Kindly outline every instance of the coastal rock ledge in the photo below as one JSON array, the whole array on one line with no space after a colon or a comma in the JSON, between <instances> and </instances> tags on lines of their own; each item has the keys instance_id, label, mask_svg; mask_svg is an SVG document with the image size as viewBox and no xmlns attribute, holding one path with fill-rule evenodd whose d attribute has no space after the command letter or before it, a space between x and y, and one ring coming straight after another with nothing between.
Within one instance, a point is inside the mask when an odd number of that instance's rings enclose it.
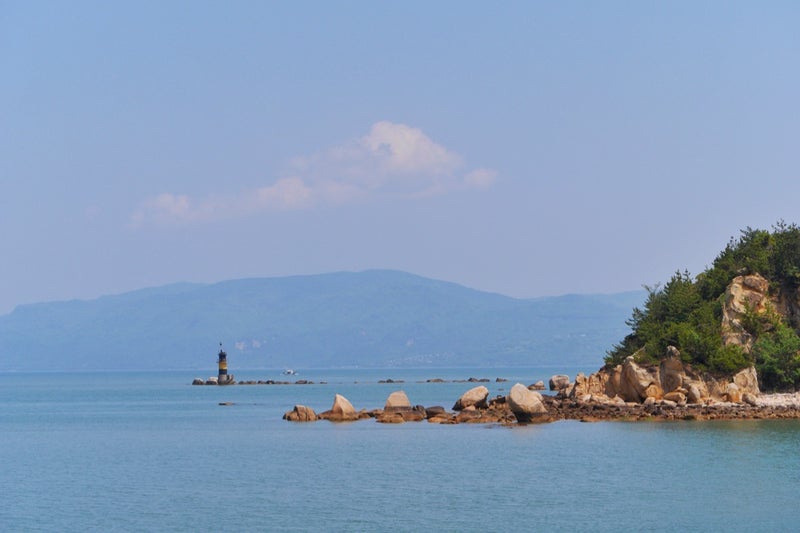
<instances>
[{"instance_id":1,"label":"coastal rock ledge","mask_svg":"<svg viewBox=\"0 0 800 533\"><path fill-rule=\"evenodd\" d=\"M658 365L638 365L632 357L616 367L603 369L590 375L578 374L574 382L554 395L543 395L520 383L515 384L506 396L498 395L490 400L488 387L479 386L464 392L449 412L442 406L413 405L403 390L390 393L382 409L357 411L345 397L336 393L331 409L317 415L312 408L297 405L283 416L286 421L301 422L324 419L333 422L341 422L372 418L378 422L394 424L424 421L439 424L473 423L510 425L568 420L592 421L611 420L708 420L800 418L800 393L761 395L754 368L745 369L726 381L695 372L681 362L677 350L671 347L669 356Z\"/></svg>"}]
</instances>

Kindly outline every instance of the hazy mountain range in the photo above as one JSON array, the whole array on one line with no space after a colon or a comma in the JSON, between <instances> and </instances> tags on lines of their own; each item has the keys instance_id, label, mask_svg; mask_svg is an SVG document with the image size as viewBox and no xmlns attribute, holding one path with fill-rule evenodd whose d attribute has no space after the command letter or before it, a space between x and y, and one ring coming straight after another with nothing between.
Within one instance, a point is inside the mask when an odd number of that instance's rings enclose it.
<instances>
[{"instance_id":1,"label":"hazy mountain range","mask_svg":"<svg viewBox=\"0 0 800 533\"><path fill-rule=\"evenodd\" d=\"M531 299L517 299L396 271L368 271L290 277L234 280L211 284L176 284L84 301L54 302L20 306L0 319L0 371L129 370L194 369L213 373L219 342L225 343L230 369L339 367L512 366L602 365L604 353L629 332L625 322L634 307L643 303L645 291L605 295L572 295Z\"/></svg>"}]
</instances>

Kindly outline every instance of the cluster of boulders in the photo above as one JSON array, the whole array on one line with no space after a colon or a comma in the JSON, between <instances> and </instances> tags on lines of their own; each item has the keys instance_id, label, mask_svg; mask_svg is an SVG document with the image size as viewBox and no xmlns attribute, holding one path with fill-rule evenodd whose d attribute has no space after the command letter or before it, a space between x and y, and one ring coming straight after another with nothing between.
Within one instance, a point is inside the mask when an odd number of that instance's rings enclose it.
<instances>
[{"instance_id":1,"label":"cluster of boulders","mask_svg":"<svg viewBox=\"0 0 800 533\"><path fill-rule=\"evenodd\" d=\"M542 382L527 386L517 382L506 395L489 398L489 389L482 384L467 391L455 402L450 412L441 406L412 405L404 391L391 392L382 409L356 410L346 398L336 393L331 409L318 414L310 407L298 405L284 415L284 419L291 421L313 421L321 419L337 422L371 418L382 423L397 423L426 420L431 423L449 424L466 423L526 423L546 422L563 419L592 420L685 419L800 418L800 394L787 396L779 400L769 397L761 397L755 368L745 369L727 380L696 372L682 362L678 350L670 346L667 357L658 365L639 365L632 356L613 368L604 368L588 376L580 372L572 382L567 375L554 375L549 381L549 387L556 395L542 395L537 391L545 388Z\"/></svg>"},{"instance_id":2,"label":"cluster of boulders","mask_svg":"<svg viewBox=\"0 0 800 533\"><path fill-rule=\"evenodd\" d=\"M697 404L708 404L719 402L755 404L760 393L755 368L751 367L741 371L729 379L718 379L708 374L696 372L681 361L679 351L671 345L668 349L668 356L657 365L641 365L636 363L634 355L629 357L623 363L612 368L604 368L591 375L578 374L573 384L564 376L554 376L550 381L550 389L558 392L558 397L562 399L575 399L585 403L637 403L670 402L676 405Z\"/></svg>"},{"instance_id":3,"label":"cluster of boulders","mask_svg":"<svg viewBox=\"0 0 800 533\"><path fill-rule=\"evenodd\" d=\"M477 386L465 392L452 407L452 411L448 411L442 406L432 406L412 405L404 390L392 392L387 399L383 409L363 410L357 411L345 397L336 394L331 409L318 414L310 407L297 405L282 417L289 421L304 421L327 420L335 422L352 421L371 418L381 423L399 423L426 420L431 423L447 424L470 423L527 423L539 421L549 421L547 410L544 405L542 395L519 383L512 387L508 395L489 399L489 390L484 386Z\"/></svg>"}]
</instances>

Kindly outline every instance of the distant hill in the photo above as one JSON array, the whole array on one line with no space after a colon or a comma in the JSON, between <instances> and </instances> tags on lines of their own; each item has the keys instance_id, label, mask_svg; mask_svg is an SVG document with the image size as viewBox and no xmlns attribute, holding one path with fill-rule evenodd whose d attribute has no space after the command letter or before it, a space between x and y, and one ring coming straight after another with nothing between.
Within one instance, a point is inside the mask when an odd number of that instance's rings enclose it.
<instances>
[{"instance_id":1,"label":"distant hill","mask_svg":"<svg viewBox=\"0 0 800 533\"><path fill-rule=\"evenodd\" d=\"M70 301L25 305L0 318L0 371L14 371L214 369L219 341L225 344L231 369L339 367L555 365L601 365L606 351L630 331L625 322L634 306L641 305L646 295L644 291L607 295L576 295L531 299L517 299L395 271L359 272L227 281L214 284L175 284L86 301Z\"/></svg>"}]
</instances>

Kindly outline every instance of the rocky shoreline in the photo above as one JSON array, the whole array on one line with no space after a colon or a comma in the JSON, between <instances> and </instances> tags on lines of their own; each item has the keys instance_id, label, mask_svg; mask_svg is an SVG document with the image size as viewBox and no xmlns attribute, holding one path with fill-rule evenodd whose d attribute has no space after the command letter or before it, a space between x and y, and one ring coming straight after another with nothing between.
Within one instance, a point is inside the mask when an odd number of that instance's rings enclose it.
<instances>
[{"instance_id":1,"label":"rocky shoreline","mask_svg":"<svg viewBox=\"0 0 800 533\"><path fill-rule=\"evenodd\" d=\"M372 418L381 423L398 423L426 420L430 423L449 424L469 423L512 424L545 423L560 420L600 421L607 420L631 421L644 420L728 420L789 419L800 418L800 393L786 394L761 394L755 369L751 367L725 379L694 371L682 363L678 351L670 346L667 357L658 365L638 365L631 356L622 364L612 368L604 368L591 375L578 374L573 383L567 375L554 375L549 381L549 388L556 394L544 395L537 391L544 388L541 382L527 386L517 382L507 394L489 399L489 391L483 384L466 391L448 412L443 406L412 405L403 391L395 391L389 396L383 409L356 411L347 399L336 393L331 409L318 414L310 407L297 405L282 417L289 421L306 421L325 420L340 422Z\"/></svg>"},{"instance_id":2,"label":"rocky shoreline","mask_svg":"<svg viewBox=\"0 0 800 533\"><path fill-rule=\"evenodd\" d=\"M531 413L513 403L508 396L498 396L489 400L481 386L466 392L464 396L478 397L479 401L464 407L457 402L449 412L442 406L412 406L402 390L391 393L383 409L355 410L347 399L337 394L331 409L318 414L310 407L297 405L283 416L285 420L299 422L326 420L333 422L343 422L372 419L379 423L397 423L426 421L430 423L447 424L475 423L482 424L514 424L547 423L563 420L578 420L584 422L611 421L671 421L796 419L800 417L800 393L763 395L757 398L755 404L711 401L697 404L681 403L665 400L640 403L619 401L605 402L564 398L557 395L537 395L541 406Z\"/></svg>"}]
</instances>

